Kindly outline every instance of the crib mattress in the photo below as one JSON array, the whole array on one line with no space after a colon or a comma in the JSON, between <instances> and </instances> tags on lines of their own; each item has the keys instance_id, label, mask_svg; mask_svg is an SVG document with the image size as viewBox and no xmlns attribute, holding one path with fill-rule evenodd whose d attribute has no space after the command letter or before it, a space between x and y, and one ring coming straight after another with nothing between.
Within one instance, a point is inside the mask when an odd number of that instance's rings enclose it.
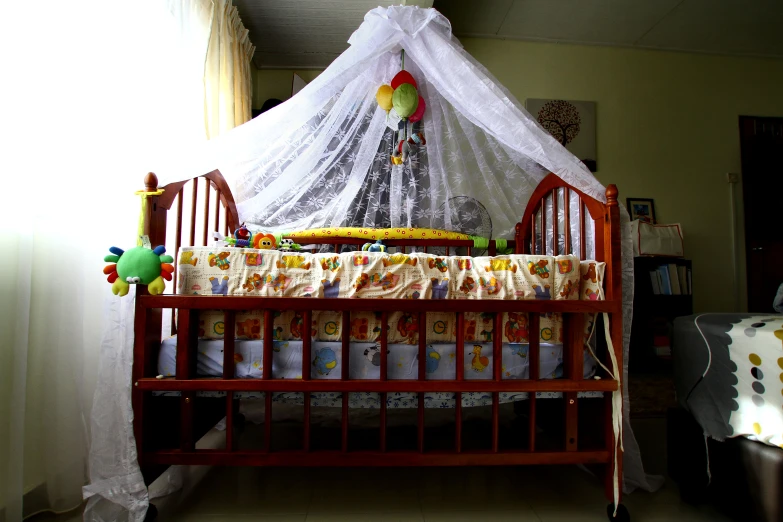
<instances>
[{"instance_id":1,"label":"crib mattress","mask_svg":"<svg viewBox=\"0 0 783 522\"><path fill-rule=\"evenodd\" d=\"M343 365L341 342L313 341L311 348L310 379L339 379ZM273 341L272 376L276 379L302 379L302 341ZM351 342L349 348L349 378L354 379L380 379L380 346L376 343ZM447 380L456 378L456 343L435 343L427 345L425 376L429 380ZM416 379L418 375L418 345L389 343L387 358L388 380ZM263 340L236 340L235 345L235 378L263 378ZM466 380L491 380L493 375L493 347L491 343L464 343L464 376ZM203 377L222 377L223 355L223 340L203 340L198 341L197 375ZM503 343L502 350L503 379L529 379L528 344ZM561 378L563 373L562 344L541 343L539 359L540 379ZM176 337L164 339L159 353L158 370L162 376L174 376L176 366ZM377 408L380 404L380 394L371 392L350 393L349 406L355 408ZM387 406L393 408L418 407L417 393L387 393ZM338 392L313 392L311 396L311 406L342 406L342 394ZM432 408L454 407L454 393L426 393L424 406ZM492 401L492 393L462 393L463 406L489 405ZM274 400L302 404L303 393L274 393ZM584 354L584 378L591 378L595 372L595 363L589 353ZM500 402L509 402L528 398L526 393L500 393ZM263 392L242 392L235 394L241 398L259 398L264 396ZM201 392L205 396L222 396L224 392ZM560 397L559 392L536 395L540 397ZM601 394L588 392L580 396L597 396Z\"/></svg>"}]
</instances>

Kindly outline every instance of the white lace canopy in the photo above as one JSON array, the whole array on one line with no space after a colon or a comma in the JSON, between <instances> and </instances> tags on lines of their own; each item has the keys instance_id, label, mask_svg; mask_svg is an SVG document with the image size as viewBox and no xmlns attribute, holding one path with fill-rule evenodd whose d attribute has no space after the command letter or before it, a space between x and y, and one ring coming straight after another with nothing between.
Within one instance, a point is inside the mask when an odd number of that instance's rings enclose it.
<instances>
[{"instance_id":1,"label":"white lace canopy","mask_svg":"<svg viewBox=\"0 0 783 522\"><path fill-rule=\"evenodd\" d=\"M319 76L291 99L208 143L202 150L175 155L169 167L156 169L163 183L191 178L218 168L228 181L237 202L240 220L273 232L325 226L409 226L459 229L460 214L451 208L456 197L469 196L479 201L491 216L493 238L510 238L536 185L550 171L595 200L605 201L605 189L580 161L539 125L512 95L461 47L445 17L435 10L396 6L371 10L349 41L350 47ZM396 139L387 124L387 113L376 104L376 91L400 70L402 49L405 53L405 69L412 74L427 105L423 119L412 129L425 135L426 146L418 147L404 164L392 167L389 157ZM627 372L633 293L633 262L627 213L622 208L623 224L624 378ZM624 427L625 491L640 487L651 489L651 479L644 474L637 445L627 420ZM117 446L132 444L131 429L117 435ZM624 420L628 418L627 389L624 385ZM126 477L138 477L129 468Z\"/></svg>"}]
</instances>

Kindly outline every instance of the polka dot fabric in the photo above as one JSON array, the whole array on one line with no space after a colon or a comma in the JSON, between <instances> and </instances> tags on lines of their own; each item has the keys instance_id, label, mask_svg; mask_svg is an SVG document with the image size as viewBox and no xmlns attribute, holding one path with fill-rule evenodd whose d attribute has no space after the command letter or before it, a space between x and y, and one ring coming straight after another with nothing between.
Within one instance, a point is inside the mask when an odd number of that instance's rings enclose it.
<instances>
[{"instance_id":1,"label":"polka dot fabric","mask_svg":"<svg viewBox=\"0 0 783 522\"><path fill-rule=\"evenodd\" d=\"M727 332L732 341L729 347L731 360L736 364L736 402L738 407L731 414L729 421L735 435L743 435L773 445L783 447L783 317L755 316L743 319Z\"/></svg>"}]
</instances>

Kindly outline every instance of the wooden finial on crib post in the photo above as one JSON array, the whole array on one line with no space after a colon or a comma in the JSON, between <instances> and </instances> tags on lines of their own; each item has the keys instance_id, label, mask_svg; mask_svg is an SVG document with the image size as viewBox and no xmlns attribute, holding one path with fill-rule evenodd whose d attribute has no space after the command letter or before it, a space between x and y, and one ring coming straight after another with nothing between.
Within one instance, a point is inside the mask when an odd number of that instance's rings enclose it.
<instances>
[{"instance_id":1,"label":"wooden finial on crib post","mask_svg":"<svg viewBox=\"0 0 783 522\"><path fill-rule=\"evenodd\" d=\"M605 194L607 199L607 206L618 206L618 198L619 192L616 185L612 184L607 186Z\"/></svg>"},{"instance_id":2,"label":"wooden finial on crib post","mask_svg":"<svg viewBox=\"0 0 783 522\"><path fill-rule=\"evenodd\" d=\"M145 192L155 192L158 188L158 177L152 172L148 172L144 178L145 188Z\"/></svg>"}]
</instances>

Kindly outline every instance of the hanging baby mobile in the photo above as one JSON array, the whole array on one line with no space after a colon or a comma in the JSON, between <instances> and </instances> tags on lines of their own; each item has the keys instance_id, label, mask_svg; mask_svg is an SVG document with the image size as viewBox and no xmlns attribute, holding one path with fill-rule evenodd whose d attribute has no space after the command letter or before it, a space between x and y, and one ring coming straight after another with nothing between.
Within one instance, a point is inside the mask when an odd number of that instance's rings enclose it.
<instances>
[{"instance_id":1,"label":"hanging baby mobile","mask_svg":"<svg viewBox=\"0 0 783 522\"><path fill-rule=\"evenodd\" d=\"M419 95L416 82L412 75L404 69L404 49L401 53L401 71L396 74L389 85L384 83L378 90L375 96L379 106L386 111L389 124L397 133L397 138L394 142L394 149L391 155L391 161L393 165L400 165L404 163L416 146L422 146L426 144L423 132L414 132L413 125L421 120L426 109L425 100Z\"/></svg>"}]
</instances>

